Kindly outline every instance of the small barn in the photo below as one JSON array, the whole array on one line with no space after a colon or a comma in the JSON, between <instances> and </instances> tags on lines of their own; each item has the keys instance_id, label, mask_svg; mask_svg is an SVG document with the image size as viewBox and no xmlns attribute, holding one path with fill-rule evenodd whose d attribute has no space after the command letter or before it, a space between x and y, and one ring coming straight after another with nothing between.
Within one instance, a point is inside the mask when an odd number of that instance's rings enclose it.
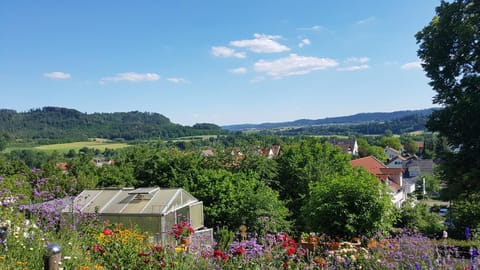
<instances>
[{"instance_id":1,"label":"small barn","mask_svg":"<svg viewBox=\"0 0 480 270\"><path fill-rule=\"evenodd\" d=\"M74 209L83 213L97 213L102 220L120 224L127 226L137 226L140 230L148 232L155 236L155 241L163 244L172 243L173 239L168 233L174 224L184 220L188 220L196 231L204 227L203 203L181 188L167 189L156 187L150 187L146 188L117 188L95 189L87 189L81 192L74 200L72 205L63 209L63 213L69 213Z\"/></svg>"}]
</instances>

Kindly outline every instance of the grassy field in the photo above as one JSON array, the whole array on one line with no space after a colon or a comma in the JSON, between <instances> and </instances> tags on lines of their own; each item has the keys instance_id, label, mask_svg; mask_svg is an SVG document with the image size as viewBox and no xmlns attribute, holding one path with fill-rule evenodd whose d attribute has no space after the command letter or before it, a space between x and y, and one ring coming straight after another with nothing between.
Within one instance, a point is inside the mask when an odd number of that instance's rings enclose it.
<instances>
[{"instance_id":1,"label":"grassy field","mask_svg":"<svg viewBox=\"0 0 480 270\"><path fill-rule=\"evenodd\" d=\"M67 153L70 149L77 151L85 147L89 148L98 149L102 151L106 149L117 149L127 147L130 145L125 143L116 142L104 139L91 139L87 141L74 142L70 143L54 144L35 146L12 146L5 149L7 153L14 150L35 150L51 152L56 151L62 153Z\"/></svg>"},{"instance_id":2,"label":"grassy field","mask_svg":"<svg viewBox=\"0 0 480 270\"><path fill-rule=\"evenodd\" d=\"M215 135L199 135L195 136L191 136L181 137L174 139L168 140L173 142L182 141L187 141L204 140L208 140L210 138L216 138L219 136Z\"/></svg>"},{"instance_id":3,"label":"grassy field","mask_svg":"<svg viewBox=\"0 0 480 270\"><path fill-rule=\"evenodd\" d=\"M93 140L78 142L58 144L45 145L33 147L34 150L51 151L63 152L67 152L72 149L76 151L84 147L96 149L103 151L108 148L109 149L114 149L123 148L129 146L128 144L124 143L118 143L103 139L95 139Z\"/></svg>"}]
</instances>

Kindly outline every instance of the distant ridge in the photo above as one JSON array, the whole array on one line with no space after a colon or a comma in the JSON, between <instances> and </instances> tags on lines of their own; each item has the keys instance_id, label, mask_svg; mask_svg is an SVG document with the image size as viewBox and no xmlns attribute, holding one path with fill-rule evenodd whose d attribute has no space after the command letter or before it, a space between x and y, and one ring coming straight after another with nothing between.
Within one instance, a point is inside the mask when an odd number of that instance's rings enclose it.
<instances>
[{"instance_id":1,"label":"distant ridge","mask_svg":"<svg viewBox=\"0 0 480 270\"><path fill-rule=\"evenodd\" d=\"M259 130L274 129L292 127L299 127L323 125L336 124L356 124L370 122L383 122L414 115L429 116L434 110L438 110L440 108L427 108L429 109L413 110L408 110L389 112L382 112L360 113L348 116L333 117L329 117L315 120L303 119L287 122L252 124L245 124L227 125L221 127L224 129L234 131L241 131L254 129Z\"/></svg>"},{"instance_id":2,"label":"distant ridge","mask_svg":"<svg viewBox=\"0 0 480 270\"><path fill-rule=\"evenodd\" d=\"M191 127L172 123L168 118L161 114L156 113L133 111L129 112L97 113L87 114L74 109L50 106L37 109L32 109L27 112L18 112L14 110L6 109L0 109L0 135L11 140L44 140L49 142L53 140L56 142L65 141L85 140L89 138L98 138L132 140L155 139L166 139L190 136L221 134L228 132L216 125L207 123L202 123L196 124Z\"/></svg>"}]
</instances>

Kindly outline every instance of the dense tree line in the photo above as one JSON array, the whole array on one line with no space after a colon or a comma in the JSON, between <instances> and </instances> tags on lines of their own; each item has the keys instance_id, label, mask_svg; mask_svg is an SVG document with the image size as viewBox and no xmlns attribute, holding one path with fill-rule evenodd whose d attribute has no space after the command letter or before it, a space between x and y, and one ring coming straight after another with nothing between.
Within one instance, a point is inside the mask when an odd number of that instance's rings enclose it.
<instances>
[{"instance_id":1,"label":"dense tree line","mask_svg":"<svg viewBox=\"0 0 480 270\"><path fill-rule=\"evenodd\" d=\"M11 110L0 110L0 129L2 132L2 141L9 139L11 141L15 139L34 140L40 140L54 142L60 142L84 140L94 137L112 139L137 140L159 138L171 138L209 134L223 134L227 131L222 131L221 128L213 124L197 124L192 127L171 123L169 119L162 115L157 113L141 112L136 111L130 112L106 113L100 113L86 114L73 109L54 107L46 107L39 109L33 109L27 112L18 112Z\"/></svg>"},{"instance_id":2,"label":"dense tree line","mask_svg":"<svg viewBox=\"0 0 480 270\"><path fill-rule=\"evenodd\" d=\"M410 115L400 118L384 122L369 122L349 124L348 123L330 124L298 127L266 130L260 132L264 134L271 134L287 136L302 135L349 135L353 134L362 135L373 135L384 134L386 130L389 130L396 134L401 134L416 131L427 131L425 125L429 116L417 114L418 115Z\"/></svg>"}]
</instances>

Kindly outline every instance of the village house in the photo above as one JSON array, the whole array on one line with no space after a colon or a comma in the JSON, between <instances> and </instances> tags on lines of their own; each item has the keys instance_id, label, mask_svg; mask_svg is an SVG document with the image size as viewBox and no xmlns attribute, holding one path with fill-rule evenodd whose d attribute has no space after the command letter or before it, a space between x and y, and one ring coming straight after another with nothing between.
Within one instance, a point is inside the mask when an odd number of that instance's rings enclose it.
<instances>
[{"instance_id":1,"label":"village house","mask_svg":"<svg viewBox=\"0 0 480 270\"><path fill-rule=\"evenodd\" d=\"M340 147L344 153L347 153L351 155L352 156L357 156L358 154L358 144L356 139L340 139L334 138L330 140L330 142L333 146Z\"/></svg>"},{"instance_id":2,"label":"village house","mask_svg":"<svg viewBox=\"0 0 480 270\"><path fill-rule=\"evenodd\" d=\"M399 168L390 168L385 165L374 157L372 156L368 156L363 158L362 158L351 161L352 166L358 167L362 167L374 175L381 181L387 185L391 192L392 196L392 203L396 206L394 207L400 208L402 204L407 198L407 194L413 192L415 186L410 183L403 182L403 169Z\"/></svg>"},{"instance_id":3,"label":"village house","mask_svg":"<svg viewBox=\"0 0 480 270\"><path fill-rule=\"evenodd\" d=\"M391 147L387 146L384 149L385 154L387 155L388 161L389 161L398 156L401 156L401 152Z\"/></svg>"}]
</instances>

